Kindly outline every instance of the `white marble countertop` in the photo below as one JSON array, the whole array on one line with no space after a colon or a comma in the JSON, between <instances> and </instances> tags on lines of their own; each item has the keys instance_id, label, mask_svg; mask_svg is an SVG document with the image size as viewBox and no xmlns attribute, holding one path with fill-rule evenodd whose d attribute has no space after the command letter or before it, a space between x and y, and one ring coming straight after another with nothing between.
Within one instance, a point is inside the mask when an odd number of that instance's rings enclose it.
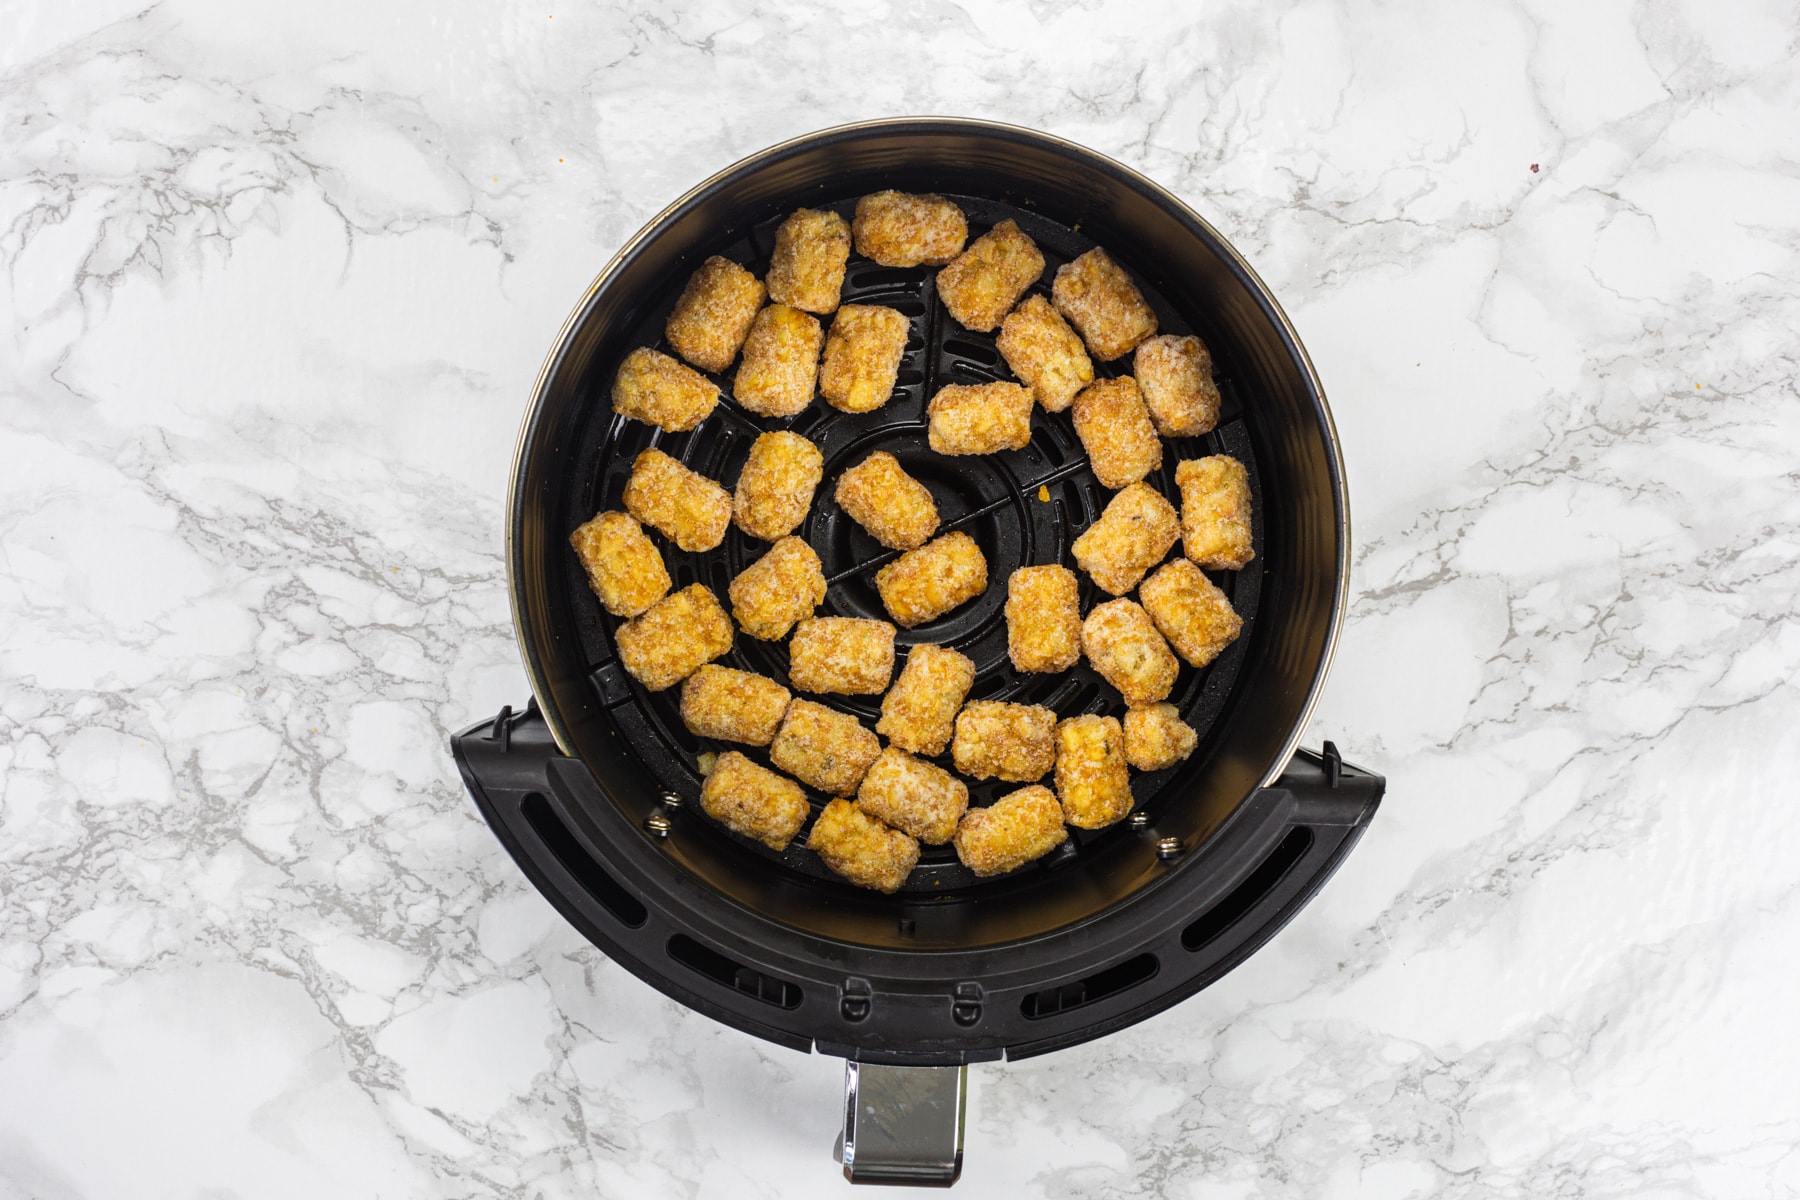
<instances>
[{"instance_id":1,"label":"white marble countertop","mask_svg":"<svg viewBox=\"0 0 1800 1200\"><path fill-rule=\"evenodd\" d=\"M1348 454L1356 521L1355 606L1314 730L1391 781L1370 835L1316 902L1247 965L1177 1009L1093 1045L972 1073L965 1195L1034 1197L1772 1196L1800 1194L1800 903L1797 478L1800 467L1800 71L1792 6L1582 3L1121 5L1078 0L900 6L874 12L805 3L268 3L17 0L0 61L0 1197L827 1196L847 1193L831 1157L842 1065L763 1044L670 1003L586 946L523 881L469 803L445 748L448 732L523 698L500 560L502 502L521 403L563 315L616 246L690 183L777 139L855 118L936 112L1005 119L1083 141L1169 185L1236 242L1288 306L1326 381Z\"/></svg>"}]
</instances>

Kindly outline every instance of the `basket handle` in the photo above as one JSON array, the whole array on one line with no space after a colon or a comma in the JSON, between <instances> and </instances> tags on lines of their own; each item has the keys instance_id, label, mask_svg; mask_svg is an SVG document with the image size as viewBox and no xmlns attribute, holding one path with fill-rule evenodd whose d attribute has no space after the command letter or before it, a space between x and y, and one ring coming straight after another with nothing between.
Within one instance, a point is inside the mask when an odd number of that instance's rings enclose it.
<instances>
[{"instance_id":1,"label":"basket handle","mask_svg":"<svg viewBox=\"0 0 1800 1200\"><path fill-rule=\"evenodd\" d=\"M967 1086L967 1065L938 1067L895 1066L851 1061L846 1063L844 1127L834 1156L843 1164L845 1177L853 1184L950 1187L958 1180L962 1168Z\"/></svg>"}]
</instances>

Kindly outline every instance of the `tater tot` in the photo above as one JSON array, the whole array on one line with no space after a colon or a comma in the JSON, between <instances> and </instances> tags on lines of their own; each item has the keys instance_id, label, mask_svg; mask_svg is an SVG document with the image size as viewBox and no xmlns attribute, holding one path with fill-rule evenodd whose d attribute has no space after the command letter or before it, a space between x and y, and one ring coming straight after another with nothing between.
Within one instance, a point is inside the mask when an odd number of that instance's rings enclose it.
<instances>
[{"instance_id":1,"label":"tater tot","mask_svg":"<svg viewBox=\"0 0 1800 1200\"><path fill-rule=\"evenodd\" d=\"M853 716L804 699L792 699L769 748L771 764L823 792L845 796L854 794L868 769L881 752L880 740Z\"/></svg>"},{"instance_id":2,"label":"tater tot","mask_svg":"<svg viewBox=\"0 0 1800 1200\"><path fill-rule=\"evenodd\" d=\"M1150 569L1162 561L1180 536L1180 521L1174 506L1151 486L1140 482L1127 485L1109 501L1100 518L1072 542L1071 552L1078 565L1103 589L1114 596L1128 594Z\"/></svg>"},{"instance_id":3,"label":"tater tot","mask_svg":"<svg viewBox=\"0 0 1800 1200\"><path fill-rule=\"evenodd\" d=\"M1062 412L1070 406L1078 392L1095 378L1092 363L1080 338L1045 297L1029 296L1005 318L996 344L1012 372L1033 390L1038 403L1048 412Z\"/></svg>"},{"instance_id":4,"label":"tater tot","mask_svg":"<svg viewBox=\"0 0 1800 1200\"><path fill-rule=\"evenodd\" d=\"M936 194L911 194L888 190L862 196L856 206L851 228L857 252L886 267L942 266L962 252L968 233L966 217L956 204Z\"/></svg>"},{"instance_id":5,"label":"tater tot","mask_svg":"<svg viewBox=\"0 0 1800 1200\"><path fill-rule=\"evenodd\" d=\"M1027 289L1041 277L1046 261L1034 242L1010 219L1003 221L969 245L967 249L942 269L936 278L937 292L951 316L966 328L985 333L995 329Z\"/></svg>"},{"instance_id":6,"label":"tater tot","mask_svg":"<svg viewBox=\"0 0 1800 1200\"><path fill-rule=\"evenodd\" d=\"M1005 615L1007 623L1009 660L1018 671L1059 673L1074 666L1080 659L1079 581L1073 572L1059 564L1018 568L1009 579Z\"/></svg>"},{"instance_id":7,"label":"tater tot","mask_svg":"<svg viewBox=\"0 0 1800 1200\"><path fill-rule=\"evenodd\" d=\"M810 809L802 788L794 781L758 765L737 751L721 753L701 790L701 807L708 815L736 833L762 842L778 852L785 849L804 823Z\"/></svg>"},{"instance_id":8,"label":"tater tot","mask_svg":"<svg viewBox=\"0 0 1800 1200\"><path fill-rule=\"evenodd\" d=\"M890 828L846 800L834 800L827 805L815 823L806 843L830 869L857 885L890 894L903 885L918 860L919 850L917 841L901 831Z\"/></svg>"},{"instance_id":9,"label":"tater tot","mask_svg":"<svg viewBox=\"0 0 1800 1200\"><path fill-rule=\"evenodd\" d=\"M1058 752L1055 768L1055 784L1066 822L1078 828L1097 829L1118 821L1130 811L1133 802L1121 723L1112 716L1085 715L1063 720L1057 727Z\"/></svg>"},{"instance_id":10,"label":"tater tot","mask_svg":"<svg viewBox=\"0 0 1800 1200\"><path fill-rule=\"evenodd\" d=\"M993 701L970 701L957 716L951 754L958 772L976 779L998 778L1010 782L1035 782L1053 768L1056 752L1054 711L1046 707Z\"/></svg>"},{"instance_id":11,"label":"tater tot","mask_svg":"<svg viewBox=\"0 0 1800 1200\"><path fill-rule=\"evenodd\" d=\"M968 787L953 775L892 745L883 750L864 776L856 794L857 805L872 816L928 845L949 843L968 804Z\"/></svg>"},{"instance_id":12,"label":"tater tot","mask_svg":"<svg viewBox=\"0 0 1800 1200\"><path fill-rule=\"evenodd\" d=\"M910 648L904 668L883 700L876 730L894 745L918 755L940 755L952 740L955 718L976 678L974 661L954 649L921 643Z\"/></svg>"},{"instance_id":13,"label":"tater tot","mask_svg":"<svg viewBox=\"0 0 1800 1200\"><path fill-rule=\"evenodd\" d=\"M886 690L893 673L895 627L888 622L870 619L829 617L801 620L789 644L790 659L789 680L794 689L811 693L878 694Z\"/></svg>"},{"instance_id":14,"label":"tater tot","mask_svg":"<svg viewBox=\"0 0 1800 1200\"><path fill-rule=\"evenodd\" d=\"M620 617L635 617L668 593L672 582L659 552L634 518L622 512L603 512L574 530L569 540L587 573L590 586L607 612Z\"/></svg>"},{"instance_id":15,"label":"tater tot","mask_svg":"<svg viewBox=\"0 0 1800 1200\"><path fill-rule=\"evenodd\" d=\"M1052 296L1056 308L1078 329L1092 354L1105 362L1120 358L1158 330L1157 317L1127 273L1098 246L1058 269L1053 283Z\"/></svg>"},{"instance_id":16,"label":"tater tot","mask_svg":"<svg viewBox=\"0 0 1800 1200\"><path fill-rule=\"evenodd\" d=\"M1146 409L1135 381L1128 376L1096 381L1080 392L1073 405L1074 428L1088 454L1093 472L1104 487L1116 490L1144 478L1162 463L1162 445Z\"/></svg>"},{"instance_id":17,"label":"tater tot","mask_svg":"<svg viewBox=\"0 0 1800 1200\"><path fill-rule=\"evenodd\" d=\"M756 673L710 664L700 667L682 683L679 709L685 726L696 736L765 746L773 739L792 696L788 690L776 681Z\"/></svg>"},{"instance_id":18,"label":"tater tot","mask_svg":"<svg viewBox=\"0 0 1800 1200\"><path fill-rule=\"evenodd\" d=\"M826 343L819 378L819 390L829 404L842 411L854 413L870 412L883 406L891 396L908 339L910 324L905 315L891 308L871 305L845 304L835 314Z\"/></svg>"},{"instance_id":19,"label":"tater tot","mask_svg":"<svg viewBox=\"0 0 1800 1200\"><path fill-rule=\"evenodd\" d=\"M912 550L924 544L936 530L940 518L930 491L905 471L891 453L878 451L841 474L833 496L838 506L887 549Z\"/></svg>"},{"instance_id":20,"label":"tater tot","mask_svg":"<svg viewBox=\"0 0 1800 1200\"><path fill-rule=\"evenodd\" d=\"M1178 463L1175 477L1182 496L1181 515L1185 556L1203 568L1240 570L1254 559L1251 500L1246 467L1236 459L1223 454Z\"/></svg>"},{"instance_id":21,"label":"tater tot","mask_svg":"<svg viewBox=\"0 0 1800 1200\"><path fill-rule=\"evenodd\" d=\"M1142 771L1162 770L1173 766L1189 757L1197 746L1197 732L1183 721L1175 706L1166 702L1128 710L1123 722L1126 758L1130 766Z\"/></svg>"},{"instance_id":22,"label":"tater tot","mask_svg":"<svg viewBox=\"0 0 1800 1200\"><path fill-rule=\"evenodd\" d=\"M747 635L767 642L784 638L797 621L810 617L826 596L827 586L818 554L802 538L790 536L779 539L766 554L739 573L728 588L734 618Z\"/></svg>"},{"instance_id":23,"label":"tater tot","mask_svg":"<svg viewBox=\"0 0 1800 1200\"><path fill-rule=\"evenodd\" d=\"M776 231L774 248L766 281L770 300L815 314L828 314L837 309L851 243L850 228L843 218L834 212L800 208L790 215Z\"/></svg>"},{"instance_id":24,"label":"tater tot","mask_svg":"<svg viewBox=\"0 0 1800 1200\"><path fill-rule=\"evenodd\" d=\"M770 304L756 315L744 345L743 357L733 382L733 398L747 411L769 417L792 417L807 408L813 397L823 332L818 319L786 304Z\"/></svg>"},{"instance_id":25,"label":"tater tot","mask_svg":"<svg viewBox=\"0 0 1800 1200\"><path fill-rule=\"evenodd\" d=\"M1179 670L1179 663L1148 614L1134 600L1118 599L1094 607L1084 622L1082 632L1083 651L1091 665L1120 692L1129 706L1141 706L1164 700L1171 691Z\"/></svg>"},{"instance_id":26,"label":"tater tot","mask_svg":"<svg viewBox=\"0 0 1800 1200\"><path fill-rule=\"evenodd\" d=\"M665 337L680 356L697 367L717 373L725 370L735 358L766 295L765 287L751 272L731 260L716 255L709 258L691 275L665 324Z\"/></svg>"},{"instance_id":27,"label":"tater tot","mask_svg":"<svg viewBox=\"0 0 1800 1200\"><path fill-rule=\"evenodd\" d=\"M799 434L783 431L761 433L755 440L737 482L733 500L733 521L746 535L772 542L794 531L804 521L823 473L823 458L818 446Z\"/></svg>"},{"instance_id":28,"label":"tater tot","mask_svg":"<svg viewBox=\"0 0 1800 1200\"><path fill-rule=\"evenodd\" d=\"M987 563L980 549L970 535L959 531L938 538L877 570L875 582L884 606L897 624L908 629L935 619L982 594L987 585Z\"/></svg>"},{"instance_id":29,"label":"tater tot","mask_svg":"<svg viewBox=\"0 0 1800 1200\"><path fill-rule=\"evenodd\" d=\"M1055 795L1046 787L1034 785L1007 794L986 807L970 810L962 819L953 841L960 861L978 876L987 877L1009 872L1043 856L1068 840L1063 811Z\"/></svg>"},{"instance_id":30,"label":"tater tot","mask_svg":"<svg viewBox=\"0 0 1800 1200\"><path fill-rule=\"evenodd\" d=\"M928 403L928 443L933 452L948 455L973 455L1020 449L1029 443L1033 394L1030 389L1017 384L996 382L979 385L948 385L940 389Z\"/></svg>"},{"instance_id":31,"label":"tater tot","mask_svg":"<svg viewBox=\"0 0 1800 1200\"><path fill-rule=\"evenodd\" d=\"M623 494L625 507L635 519L660 531L683 550L693 552L714 550L721 542L729 524L732 504L730 494L714 481L695 472L662 451L650 447L637 455Z\"/></svg>"},{"instance_id":32,"label":"tater tot","mask_svg":"<svg viewBox=\"0 0 1800 1200\"><path fill-rule=\"evenodd\" d=\"M614 635L620 660L625 669L649 691L661 691L684 680L698 668L730 651L734 636L731 621L711 591L701 584L693 584L657 602L642 614L620 626Z\"/></svg>"},{"instance_id":33,"label":"tater tot","mask_svg":"<svg viewBox=\"0 0 1800 1200\"><path fill-rule=\"evenodd\" d=\"M1243 623L1224 594L1187 558L1175 558L1144 581L1140 590L1140 602L1159 630L1182 659L1199 668L1212 662L1239 634Z\"/></svg>"},{"instance_id":34,"label":"tater tot","mask_svg":"<svg viewBox=\"0 0 1800 1200\"><path fill-rule=\"evenodd\" d=\"M1158 335L1138 345L1134 358L1134 375L1156 431L1166 437L1196 436L1210 431L1217 425L1222 399L1212 377L1210 352L1198 336Z\"/></svg>"},{"instance_id":35,"label":"tater tot","mask_svg":"<svg viewBox=\"0 0 1800 1200\"><path fill-rule=\"evenodd\" d=\"M628 354L616 375L611 395L613 409L617 414L674 432L688 431L699 425L713 410L719 398L719 390L711 381L675 359L648 348L639 348Z\"/></svg>"}]
</instances>

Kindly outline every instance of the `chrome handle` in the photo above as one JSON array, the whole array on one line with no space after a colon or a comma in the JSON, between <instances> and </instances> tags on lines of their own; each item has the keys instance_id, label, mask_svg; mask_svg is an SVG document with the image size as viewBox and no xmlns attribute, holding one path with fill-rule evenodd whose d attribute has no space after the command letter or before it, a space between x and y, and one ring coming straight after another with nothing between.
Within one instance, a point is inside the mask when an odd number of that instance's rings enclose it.
<instances>
[{"instance_id":1,"label":"chrome handle","mask_svg":"<svg viewBox=\"0 0 1800 1200\"><path fill-rule=\"evenodd\" d=\"M846 1066L844 1123L839 1156L850 1183L949 1187L959 1179L962 1163L968 1067L910 1067L848 1062Z\"/></svg>"}]
</instances>

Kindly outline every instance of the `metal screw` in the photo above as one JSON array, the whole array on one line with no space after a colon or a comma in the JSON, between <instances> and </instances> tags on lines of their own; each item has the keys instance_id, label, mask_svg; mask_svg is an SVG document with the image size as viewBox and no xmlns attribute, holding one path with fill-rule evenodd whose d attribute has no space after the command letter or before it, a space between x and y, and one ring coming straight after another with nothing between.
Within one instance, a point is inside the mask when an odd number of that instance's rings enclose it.
<instances>
[{"instance_id":1,"label":"metal screw","mask_svg":"<svg viewBox=\"0 0 1800 1200\"><path fill-rule=\"evenodd\" d=\"M672 827L671 823L668 818L659 814L653 814L645 820L645 827L653 836L666 839Z\"/></svg>"},{"instance_id":2,"label":"metal screw","mask_svg":"<svg viewBox=\"0 0 1800 1200\"><path fill-rule=\"evenodd\" d=\"M1183 845L1178 837L1165 837L1158 840L1157 845L1157 853L1160 858L1167 859L1179 856L1183 851Z\"/></svg>"},{"instance_id":3,"label":"metal screw","mask_svg":"<svg viewBox=\"0 0 1800 1200\"><path fill-rule=\"evenodd\" d=\"M1141 831L1147 828L1149 823L1149 819L1147 813L1139 811L1132 814L1129 820L1130 828L1136 831Z\"/></svg>"},{"instance_id":4,"label":"metal screw","mask_svg":"<svg viewBox=\"0 0 1800 1200\"><path fill-rule=\"evenodd\" d=\"M660 802L665 808L673 810L679 809L682 804L682 800L680 796L672 792L662 792L659 798Z\"/></svg>"}]
</instances>

